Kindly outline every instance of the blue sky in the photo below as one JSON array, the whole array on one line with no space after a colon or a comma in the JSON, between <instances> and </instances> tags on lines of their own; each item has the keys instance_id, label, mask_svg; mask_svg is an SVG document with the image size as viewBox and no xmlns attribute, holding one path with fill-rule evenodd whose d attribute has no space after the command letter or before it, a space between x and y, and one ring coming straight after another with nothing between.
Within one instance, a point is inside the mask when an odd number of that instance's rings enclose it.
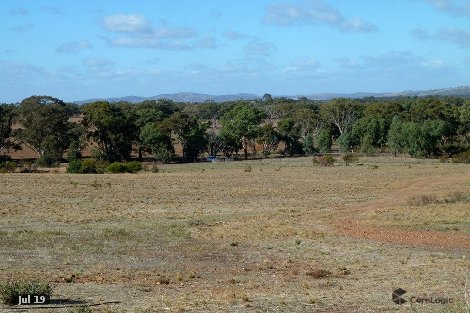
<instances>
[{"instance_id":1,"label":"blue sky","mask_svg":"<svg viewBox=\"0 0 470 313\"><path fill-rule=\"evenodd\" d=\"M257 94L290 95L330 92L393 92L470 85L470 1L454 0L289 0L285 1L181 0L92 0L70 1L46 0L2 0L0 25L0 102L16 102L32 95L50 95L69 101L98 97L116 97L129 95L152 96L157 94L187 91L214 94L227 94L244 92Z\"/></svg>"}]
</instances>

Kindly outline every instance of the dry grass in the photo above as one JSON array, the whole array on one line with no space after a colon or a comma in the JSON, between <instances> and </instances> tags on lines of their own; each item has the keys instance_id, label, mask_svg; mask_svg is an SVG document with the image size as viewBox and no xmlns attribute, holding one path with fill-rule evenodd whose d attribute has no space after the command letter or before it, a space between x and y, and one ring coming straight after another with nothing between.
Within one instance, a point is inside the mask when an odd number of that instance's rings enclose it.
<instances>
[{"instance_id":1,"label":"dry grass","mask_svg":"<svg viewBox=\"0 0 470 313\"><path fill-rule=\"evenodd\" d=\"M362 208L353 215L365 223L387 227L446 230L442 221L452 222L463 233L469 233L469 206L466 196L452 195L452 189L466 195L470 187L470 178L462 174L469 166L420 160L367 158L361 159L365 166L315 167L309 158L218 164L159 165L159 172L130 175L0 174L0 281L11 279L43 279L56 284L56 298L82 300L88 303L121 302L93 307L93 312L127 312L194 311L303 312L313 309L332 312L355 311L409 311L410 307L398 307L389 300L393 288L402 287L414 294L443 294L453 296L462 308L465 272L470 272L467 250L433 247L410 247L339 235L331 225L354 208ZM411 205L406 201L416 195L436 195L439 202L416 206ZM432 312L443 308L430 306L425 312ZM375 201L381 201L381 207L369 207Z\"/></svg>"}]
</instances>

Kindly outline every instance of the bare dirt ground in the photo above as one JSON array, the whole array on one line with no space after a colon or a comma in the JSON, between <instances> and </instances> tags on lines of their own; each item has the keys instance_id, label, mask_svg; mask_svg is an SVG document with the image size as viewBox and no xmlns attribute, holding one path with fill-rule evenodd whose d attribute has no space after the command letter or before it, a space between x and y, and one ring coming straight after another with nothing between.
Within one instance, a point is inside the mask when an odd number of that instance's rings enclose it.
<instances>
[{"instance_id":1,"label":"bare dirt ground","mask_svg":"<svg viewBox=\"0 0 470 313\"><path fill-rule=\"evenodd\" d=\"M362 165L323 167L313 166L310 158L216 164L162 165L159 173L111 175L34 174L0 174L0 280L36 278L47 280L55 285L54 303L46 308L35 309L0 306L6 312L67 312L71 307L85 304L92 305L93 312L469 312L465 292L469 292L470 266L470 166L457 164L442 164L432 161L406 159L366 158L360 160ZM391 301L392 291L399 287L408 291L404 298L452 298L452 304L395 304ZM416 197L430 200L422 202L415 201Z\"/></svg>"}]
</instances>

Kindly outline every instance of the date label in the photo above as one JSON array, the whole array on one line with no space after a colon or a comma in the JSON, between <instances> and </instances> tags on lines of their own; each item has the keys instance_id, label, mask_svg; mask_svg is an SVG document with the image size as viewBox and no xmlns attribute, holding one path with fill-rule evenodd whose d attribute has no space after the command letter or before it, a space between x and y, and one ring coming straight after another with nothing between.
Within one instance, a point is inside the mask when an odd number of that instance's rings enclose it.
<instances>
[{"instance_id":1,"label":"date label","mask_svg":"<svg viewBox=\"0 0 470 313\"><path fill-rule=\"evenodd\" d=\"M50 302L50 296L46 295L32 295L28 294L26 295L22 295L18 296L18 305L38 305L49 304Z\"/></svg>"}]
</instances>

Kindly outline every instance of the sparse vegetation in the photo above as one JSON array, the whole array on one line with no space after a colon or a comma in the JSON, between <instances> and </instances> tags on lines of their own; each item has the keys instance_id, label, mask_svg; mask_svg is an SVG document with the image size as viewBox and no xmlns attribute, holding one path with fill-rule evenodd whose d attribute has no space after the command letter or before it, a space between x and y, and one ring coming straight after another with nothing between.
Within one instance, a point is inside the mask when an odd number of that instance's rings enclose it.
<instances>
[{"instance_id":1,"label":"sparse vegetation","mask_svg":"<svg viewBox=\"0 0 470 313\"><path fill-rule=\"evenodd\" d=\"M136 173L142 170L142 166L139 162L135 161L131 161L133 162L123 163L116 162L109 165L106 170L111 173Z\"/></svg>"},{"instance_id":2,"label":"sparse vegetation","mask_svg":"<svg viewBox=\"0 0 470 313\"><path fill-rule=\"evenodd\" d=\"M437 286L444 295L455 295L456 306L462 299L454 293L456 284L464 284L459 273L470 265L469 260L461 257L468 245L469 224L468 207L469 195L468 176L462 169L465 165L449 163L441 166L438 160L414 160L409 158L361 157L362 166L312 167L311 157L286 159L273 158L246 162L223 162L212 164L158 164L162 174L104 175L9 174L1 176L0 219L0 281L17 276L22 278L43 277L58 283L54 290L63 298L97 304L108 300L121 302L95 307L97 312L140 312L155 309L198 311L230 311L237 307L253 306L253 310L278 310L281 302L283 311L305 310L310 304L320 311L334 308L340 311L349 311L362 307L375 311L396 308L389 298L382 300L384 292L391 293L390 277L404 282L411 277L419 277L423 286ZM409 289L419 295L423 289L410 283ZM253 168L252 173L243 173L246 164ZM417 195L417 206L407 202ZM371 170L372 164L380 167L380 173ZM26 223L34 217L34 224Z\"/></svg>"},{"instance_id":3,"label":"sparse vegetation","mask_svg":"<svg viewBox=\"0 0 470 313\"><path fill-rule=\"evenodd\" d=\"M333 157L329 155L323 155L325 156L315 157L312 160L312 161L314 165L327 166L333 166L336 161L337 160Z\"/></svg>"},{"instance_id":4,"label":"sparse vegetation","mask_svg":"<svg viewBox=\"0 0 470 313\"><path fill-rule=\"evenodd\" d=\"M49 283L38 281L12 281L4 283L0 283L0 298L4 304L11 305L17 304L19 296L28 295L42 295L50 297L52 293L53 288Z\"/></svg>"},{"instance_id":5,"label":"sparse vegetation","mask_svg":"<svg viewBox=\"0 0 470 313\"><path fill-rule=\"evenodd\" d=\"M347 153L342 155L342 159L347 167L348 166L350 165L350 163L357 162L359 160L358 156L352 153Z\"/></svg>"}]
</instances>

